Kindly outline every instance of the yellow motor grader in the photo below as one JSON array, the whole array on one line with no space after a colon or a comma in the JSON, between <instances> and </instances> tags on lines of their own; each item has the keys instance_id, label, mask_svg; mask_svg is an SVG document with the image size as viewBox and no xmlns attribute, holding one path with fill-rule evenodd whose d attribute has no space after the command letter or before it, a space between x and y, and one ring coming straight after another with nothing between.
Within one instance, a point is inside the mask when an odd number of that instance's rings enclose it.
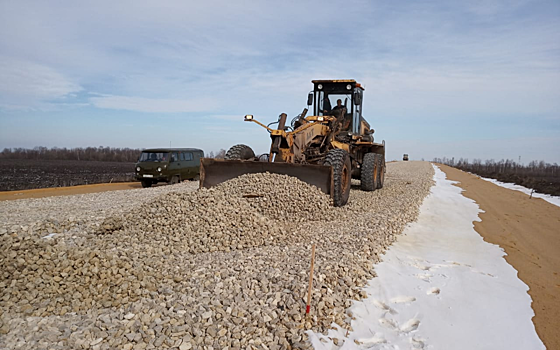
<instances>
[{"instance_id":1,"label":"yellow motor grader","mask_svg":"<svg viewBox=\"0 0 560 350\"><path fill-rule=\"evenodd\" d=\"M290 175L317 187L332 197L335 206L344 206L348 200L352 178L361 180L361 190L372 191L383 187L385 171L385 143L375 143L373 136L374 131L362 115L362 105L364 88L354 80L313 80L314 90L308 94L307 107L287 125L287 115L282 112L276 122L266 125L256 120L253 115L245 115L245 121L256 123L268 131L272 140L270 153L257 156L249 146L242 144L235 145L228 150L224 160L205 158L201 159L200 177L200 187L211 187L220 183L247 173L257 173L266 172ZM308 111L313 105L313 116L307 116ZM278 124L272 129L272 124Z\"/></svg>"}]
</instances>

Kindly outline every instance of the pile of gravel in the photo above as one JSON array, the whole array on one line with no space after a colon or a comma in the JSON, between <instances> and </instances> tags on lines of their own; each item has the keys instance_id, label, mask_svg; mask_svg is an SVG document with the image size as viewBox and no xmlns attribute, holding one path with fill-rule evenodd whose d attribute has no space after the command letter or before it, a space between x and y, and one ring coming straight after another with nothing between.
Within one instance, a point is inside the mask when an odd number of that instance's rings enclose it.
<instances>
[{"instance_id":1,"label":"pile of gravel","mask_svg":"<svg viewBox=\"0 0 560 350\"><path fill-rule=\"evenodd\" d=\"M365 296L361 289L374 274L372 267L405 226L417 217L420 204L431 186L433 171L428 162L389 163L384 189L373 192L351 191L350 204L341 208L332 207L330 198L317 189L294 178L272 174L251 174L234 179L214 188L194 191L192 184L171 186L147 200L130 194L136 201L119 206L119 194L96 195L99 208L90 201L90 212L77 209L57 213L28 199L0 205L0 218L7 207L16 211L8 216L20 219L5 224L0 237L0 309L0 348L21 349L92 349L219 348L310 348L304 330L326 331L333 322L348 328L346 311L352 301ZM312 302L312 318L304 317L311 243L317 243L315 278ZM34 206L46 214L37 222L25 222L17 212L27 206ZM57 208L72 199L57 196ZM91 212L104 212L105 216L91 216Z\"/></svg>"},{"instance_id":2,"label":"pile of gravel","mask_svg":"<svg viewBox=\"0 0 560 350\"><path fill-rule=\"evenodd\" d=\"M319 190L315 187L290 176L265 173L248 174L231 180L217 186L215 190L235 198L246 197L250 199L245 202L252 208L249 213L257 212L271 219L291 223L325 220L324 212L332 211L332 201L330 197Z\"/></svg>"}]
</instances>

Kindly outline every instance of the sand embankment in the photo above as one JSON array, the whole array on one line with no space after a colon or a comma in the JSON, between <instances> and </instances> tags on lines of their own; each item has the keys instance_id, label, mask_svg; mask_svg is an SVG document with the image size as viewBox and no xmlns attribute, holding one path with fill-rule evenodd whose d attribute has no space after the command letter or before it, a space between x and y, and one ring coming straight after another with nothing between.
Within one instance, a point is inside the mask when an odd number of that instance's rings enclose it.
<instances>
[{"instance_id":1,"label":"sand embankment","mask_svg":"<svg viewBox=\"0 0 560 350\"><path fill-rule=\"evenodd\" d=\"M48 188L24 190L12 191L0 191L0 201L7 200L25 199L32 198L41 198L55 196L73 195L82 194L104 192L108 191L121 190L136 189L141 188L141 182L127 182L125 183L109 183L99 184L83 185L67 187L62 187Z\"/></svg>"},{"instance_id":2,"label":"sand embankment","mask_svg":"<svg viewBox=\"0 0 560 350\"><path fill-rule=\"evenodd\" d=\"M533 300L533 309L535 313L533 320L538 334L548 349L560 349L560 317L560 243L560 208L541 199L531 198L524 193L503 188L481 179L477 176L446 166L440 166L450 180L459 181L458 186L465 190L463 195L476 201L484 212L479 215L482 221L473 223L476 230L486 241L499 245L507 252L506 260L519 272L518 276L530 287L529 293Z\"/></svg>"}]
</instances>

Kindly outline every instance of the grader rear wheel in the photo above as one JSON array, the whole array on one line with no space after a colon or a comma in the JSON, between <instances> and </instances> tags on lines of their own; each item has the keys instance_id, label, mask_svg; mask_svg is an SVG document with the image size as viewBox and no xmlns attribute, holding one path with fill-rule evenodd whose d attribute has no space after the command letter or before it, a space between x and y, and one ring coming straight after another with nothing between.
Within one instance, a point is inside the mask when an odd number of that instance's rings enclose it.
<instances>
[{"instance_id":1,"label":"grader rear wheel","mask_svg":"<svg viewBox=\"0 0 560 350\"><path fill-rule=\"evenodd\" d=\"M377 154L373 153L368 153L364 155L361 171L361 189L364 191L374 191L378 186L378 176L379 174L377 166Z\"/></svg>"},{"instance_id":2,"label":"grader rear wheel","mask_svg":"<svg viewBox=\"0 0 560 350\"><path fill-rule=\"evenodd\" d=\"M379 189L383 188L384 182L385 173L386 167L384 157L383 155L378 155L378 171L379 171L377 183L377 189Z\"/></svg>"},{"instance_id":3,"label":"grader rear wheel","mask_svg":"<svg viewBox=\"0 0 560 350\"><path fill-rule=\"evenodd\" d=\"M253 159L255 156L254 152L249 146L242 144L232 146L225 155L224 159L227 160L242 160Z\"/></svg>"},{"instance_id":4,"label":"grader rear wheel","mask_svg":"<svg viewBox=\"0 0 560 350\"><path fill-rule=\"evenodd\" d=\"M345 150L339 149L334 149L328 152L323 163L325 165L330 165L332 169L334 186L333 201L334 206L343 206L347 203L349 196L351 184L351 162L349 154Z\"/></svg>"}]
</instances>

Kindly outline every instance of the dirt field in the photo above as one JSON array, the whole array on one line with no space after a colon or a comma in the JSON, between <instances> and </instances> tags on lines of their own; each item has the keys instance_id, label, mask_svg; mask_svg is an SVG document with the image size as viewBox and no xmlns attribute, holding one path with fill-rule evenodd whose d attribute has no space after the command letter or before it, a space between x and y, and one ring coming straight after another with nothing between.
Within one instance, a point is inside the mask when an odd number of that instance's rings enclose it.
<instances>
[{"instance_id":1,"label":"dirt field","mask_svg":"<svg viewBox=\"0 0 560 350\"><path fill-rule=\"evenodd\" d=\"M560 326L560 260L560 208L541 199L530 199L529 196L517 191L506 189L480 179L478 177L444 165L440 166L449 179L460 182L459 186L465 190L464 195L476 201L485 213L478 214L482 221L474 223L476 231L487 241L503 248L507 254L506 259L518 272L518 276L530 287L529 293L533 300L532 306L535 313L533 320L538 334L548 349L560 349L560 334L558 330Z\"/></svg>"},{"instance_id":2,"label":"dirt field","mask_svg":"<svg viewBox=\"0 0 560 350\"><path fill-rule=\"evenodd\" d=\"M71 186L100 183L121 182L134 181L134 164L122 162L81 161L65 160L32 160L2 159L0 162L0 191L8 191Z\"/></svg>"}]
</instances>

